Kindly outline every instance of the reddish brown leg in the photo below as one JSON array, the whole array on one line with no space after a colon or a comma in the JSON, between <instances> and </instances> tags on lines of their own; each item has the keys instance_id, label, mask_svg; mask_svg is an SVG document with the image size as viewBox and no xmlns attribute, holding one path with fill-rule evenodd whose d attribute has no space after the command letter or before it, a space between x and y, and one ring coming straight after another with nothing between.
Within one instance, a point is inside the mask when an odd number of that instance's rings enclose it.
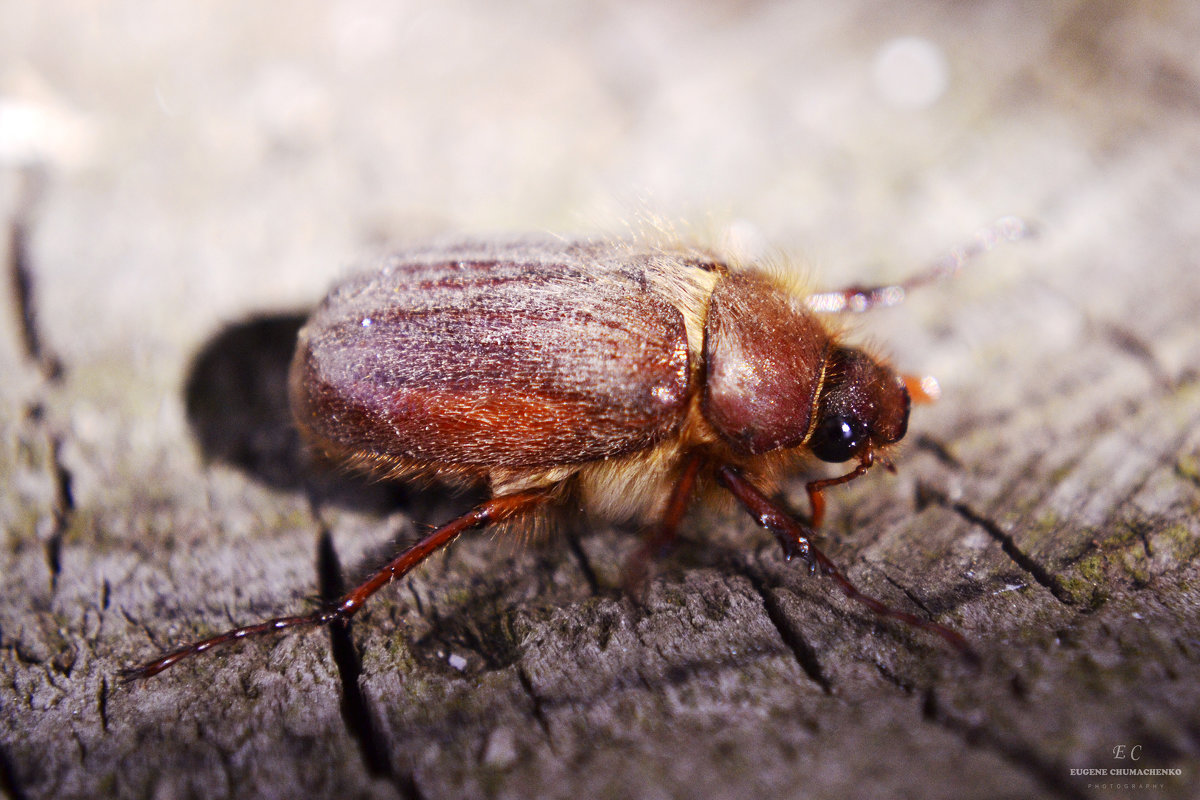
<instances>
[{"instance_id":1,"label":"reddish brown leg","mask_svg":"<svg viewBox=\"0 0 1200 800\"><path fill-rule=\"evenodd\" d=\"M687 457L683 470L673 489L663 516L658 525L642 542L628 562L625 581L627 593L637 596L644 585L650 565L655 559L663 557L673 545L677 537L679 525L686 511L703 459L699 454L693 453Z\"/></svg>"},{"instance_id":2,"label":"reddish brown leg","mask_svg":"<svg viewBox=\"0 0 1200 800\"><path fill-rule=\"evenodd\" d=\"M300 627L310 627L349 620L364 604L368 598L392 580L402 577L431 555L447 545L460 534L470 529L503 521L546 501L549 495L539 491L529 491L491 498L460 517L431 532L423 539L405 551L332 606L304 615L280 617L238 628L193 643L163 655L149 662L122 672L123 680L137 680L155 675L184 659L226 643Z\"/></svg>"},{"instance_id":3,"label":"reddish brown leg","mask_svg":"<svg viewBox=\"0 0 1200 800\"><path fill-rule=\"evenodd\" d=\"M822 525L825 509L825 503L823 492L828 487L846 483L862 476L874 464L874 456L869 450L852 471L842 476L808 482L806 488L810 502L811 512L811 524L814 529Z\"/></svg>"},{"instance_id":4,"label":"reddish brown leg","mask_svg":"<svg viewBox=\"0 0 1200 800\"><path fill-rule=\"evenodd\" d=\"M786 560L798 555L808 563L812 571L821 573L833 579L846 596L865 606L878 616L893 619L939 636L970 660L975 661L977 657L964 638L950 628L892 608L880 601L859 591L843 573L812 543L815 532L781 509L730 466L722 466L718 472L718 478L732 493L757 522L773 532L783 549Z\"/></svg>"}]
</instances>

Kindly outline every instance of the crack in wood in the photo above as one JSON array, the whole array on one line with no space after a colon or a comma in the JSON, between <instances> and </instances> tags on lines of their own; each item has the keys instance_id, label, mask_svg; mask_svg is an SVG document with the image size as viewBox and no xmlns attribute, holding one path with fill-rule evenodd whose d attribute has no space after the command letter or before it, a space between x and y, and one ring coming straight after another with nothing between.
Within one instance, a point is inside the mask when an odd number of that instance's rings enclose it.
<instances>
[{"instance_id":1,"label":"crack in wood","mask_svg":"<svg viewBox=\"0 0 1200 800\"><path fill-rule=\"evenodd\" d=\"M0 746L0 793L9 800L25 800L26 796L16 776L16 772L7 752L4 748Z\"/></svg>"},{"instance_id":2,"label":"crack in wood","mask_svg":"<svg viewBox=\"0 0 1200 800\"><path fill-rule=\"evenodd\" d=\"M765 586L757 576L743 573L751 583L761 600L767 617L778 632L782 641L791 653L803 672L827 694L832 694L832 685L822 666L815 650L805 639L801 632L793 625L773 592Z\"/></svg>"},{"instance_id":3,"label":"crack in wood","mask_svg":"<svg viewBox=\"0 0 1200 800\"><path fill-rule=\"evenodd\" d=\"M935 616L926 605L913 592L900 582L894 579L885 571L880 570L885 580L905 595L913 605L920 609L926 616L932 618Z\"/></svg>"},{"instance_id":4,"label":"crack in wood","mask_svg":"<svg viewBox=\"0 0 1200 800\"><path fill-rule=\"evenodd\" d=\"M951 714L938 702L935 689L931 687L926 692L921 711L924 719L959 737L970 746L983 748L995 754L1020 772L1027 775L1046 790L1048 794L1068 800L1083 800L1090 797L1067 780L1068 768L1043 758L1037 746L1015 740L1009 735L981 724L975 724Z\"/></svg>"},{"instance_id":5,"label":"crack in wood","mask_svg":"<svg viewBox=\"0 0 1200 800\"><path fill-rule=\"evenodd\" d=\"M876 661L874 664L876 670L885 681L899 689L907 695L911 695L917 687L911 682L905 680L899 675L882 663Z\"/></svg>"},{"instance_id":6,"label":"crack in wood","mask_svg":"<svg viewBox=\"0 0 1200 800\"><path fill-rule=\"evenodd\" d=\"M37 366L47 381L56 382L60 380L63 372L61 362L45 346L38 321L29 248L31 221L36 200L42 183L40 174L33 171L23 173L18 204L8 223L6 257L10 294L17 313L18 335L24 355Z\"/></svg>"},{"instance_id":7,"label":"crack in wood","mask_svg":"<svg viewBox=\"0 0 1200 800\"><path fill-rule=\"evenodd\" d=\"M1124 353L1145 369L1158 388L1165 393L1171 391L1176 384L1150 345L1133 330L1122 323L1110 320L1099 321L1093 320L1090 326L1100 334L1120 352Z\"/></svg>"},{"instance_id":8,"label":"crack in wood","mask_svg":"<svg viewBox=\"0 0 1200 800\"><path fill-rule=\"evenodd\" d=\"M109 687L107 676L102 676L99 690L97 698L97 712L101 725L101 729L107 733L109 729L108 709Z\"/></svg>"},{"instance_id":9,"label":"crack in wood","mask_svg":"<svg viewBox=\"0 0 1200 800\"><path fill-rule=\"evenodd\" d=\"M404 586L413 599L415 610L418 616L425 616L424 601L414 584L411 580L405 582Z\"/></svg>"},{"instance_id":10,"label":"crack in wood","mask_svg":"<svg viewBox=\"0 0 1200 800\"><path fill-rule=\"evenodd\" d=\"M1066 605L1075 606L1077 602L1064 587L1060 578L1048 570L1019 548L1011 535L1004 531L1000 525L965 503L951 501L949 497L939 490L923 484L918 488L924 503L933 503L952 511L967 521L978 526L1000 545L1002 551L1020 568L1031 575L1036 583L1049 591L1057 600Z\"/></svg>"},{"instance_id":11,"label":"crack in wood","mask_svg":"<svg viewBox=\"0 0 1200 800\"><path fill-rule=\"evenodd\" d=\"M69 517L75 510L76 506L73 488L73 475L61 460L62 436L51 437L51 453L55 482L55 493L54 504L56 511L62 516L61 525L65 528Z\"/></svg>"},{"instance_id":12,"label":"crack in wood","mask_svg":"<svg viewBox=\"0 0 1200 800\"><path fill-rule=\"evenodd\" d=\"M569 532L566 536L569 549L576 561L592 596L599 596L600 592L599 583L594 569L575 532Z\"/></svg>"},{"instance_id":13,"label":"crack in wood","mask_svg":"<svg viewBox=\"0 0 1200 800\"><path fill-rule=\"evenodd\" d=\"M376 728L369 701L360 684L362 669L361 656L353 642L351 620L329 625L331 655L338 673L341 691L341 716L347 731L358 746L360 756L369 774L385 780L406 800L424 800L414 775L406 771L397 771L389 758L386 743ZM327 603L340 599L345 590L340 560L329 527L322 518L317 500L310 493L309 498L310 510L318 525L317 574L320 599Z\"/></svg>"},{"instance_id":14,"label":"crack in wood","mask_svg":"<svg viewBox=\"0 0 1200 800\"><path fill-rule=\"evenodd\" d=\"M43 545L44 556L49 574L50 591L53 595L57 589L58 577L61 571L61 532L54 530Z\"/></svg>"},{"instance_id":15,"label":"crack in wood","mask_svg":"<svg viewBox=\"0 0 1200 800\"><path fill-rule=\"evenodd\" d=\"M61 460L62 438L54 435L50 439L50 451L54 481L54 494L51 511L53 519L52 530L44 545L47 564L50 575L50 585L51 593L56 592L59 576L62 570L61 557L63 537L70 523L75 510L75 503L72 474Z\"/></svg>"},{"instance_id":16,"label":"crack in wood","mask_svg":"<svg viewBox=\"0 0 1200 800\"><path fill-rule=\"evenodd\" d=\"M346 621L329 625L331 652L341 685L341 714L348 733L358 746L360 755L368 772L389 782L400 795L408 800L422 800L423 796L412 773L395 770L389 758L386 743L377 731L369 701L360 684L362 669L361 657L353 642L351 621ZM322 601L330 602L340 598L345 590L340 563L330 530L321 519L314 504L313 511L320 527L317 557L318 582Z\"/></svg>"},{"instance_id":17,"label":"crack in wood","mask_svg":"<svg viewBox=\"0 0 1200 800\"><path fill-rule=\"evenodd\" d=\"M148 640L156 650L162 650L162 645L152 628L148 624L129 613L129 611L122 606L118 610L127 623L131 626L140 629Z\"/></svg>"},{"instance_id":18,"label":"crack in wood","mask_svg":"<svg viewBox=\"0 0 1200 800\"><path fill-rule=\"evenodd\" d=\"M552 753L557 753L551 734L542 699L535 690L527 672L522 668L518 666L516 670L517 677L520 685L529 698L532 704L532 714L542 731L547 743Z\"/></svg>"},{"instance_id":19,"label":"crack in wood","mask_svg":"<svg viewBox=\"0 0 1200 800\"><path fill-rule=\"evenodd\" d=\"M957 470L962 470L962 463L953 453L949 445L927 433L922 433L916 436L913 446L918 450L922 450L930 453L940 462L947 467Z\"/></svg>"},{"instance_id":20,"label":"crack in wood","mask_svg":"<svg viewBox=\"0 0 1200 800\"><path fill-rule=\"evenodd\" d=\"M342 693L341 709L343 721L351 737L358 745L363 762L370 774L387 778L393 777L386 750L376 733L367 700L362 692L359 682L362 670L361 659L352 640L352 623L348 620L342 623L328 625L333 660L338 672ZM317 567L321 598L326 602L335 602L344 592L340 563L330 532L322 523L318 542Z\"/></svg>"}]
</instances>

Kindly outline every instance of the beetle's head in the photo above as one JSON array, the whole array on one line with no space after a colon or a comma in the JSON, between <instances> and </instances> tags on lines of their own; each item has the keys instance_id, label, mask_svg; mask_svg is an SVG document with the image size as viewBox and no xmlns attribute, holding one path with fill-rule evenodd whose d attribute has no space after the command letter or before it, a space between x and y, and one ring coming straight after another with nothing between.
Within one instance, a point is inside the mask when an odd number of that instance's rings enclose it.
<instances>
[{"instance_id":1,"label":"beetle's head","mask_svg":"<svg viewBox=\"0 0 1200 800\"><path fill-rule=\"evenodd\" d=\"M830 462L843 462L855 458L864 458L879 448L898 442L906 433L911 400L903 378L859 349L836 347L830 354L817 406L817 418L807 443L809 450L819 459Z\"/></svg>"}]
</instances>

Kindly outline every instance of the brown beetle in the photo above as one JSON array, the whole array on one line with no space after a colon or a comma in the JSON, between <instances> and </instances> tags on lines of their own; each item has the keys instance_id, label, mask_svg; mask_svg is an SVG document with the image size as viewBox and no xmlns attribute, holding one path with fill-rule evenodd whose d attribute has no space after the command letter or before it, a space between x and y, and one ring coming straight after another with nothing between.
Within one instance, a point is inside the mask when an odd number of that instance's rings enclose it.
<instances>
[{"instance_id":1,"label":"brown beetle","mask_svg":"<svg viewBox=\"0 0 1200 800\"><path fill-rule=\"evenodd\" d=\"M671 544L693 494L727 490L780 541L786 557L799 556L877 614L935 633L966 654L970 650L958 633L863 595L811 542L824 510L823 489L857 478L877 462L891 468L886 452L906 434L912 394L927 400L917 384L861 350L843 345L815 312L860 311L901 301L906 290L951 273L970 257L1026 233L1021 221L1006 217L938 265L900 285L804 295L759 268L736 268L704 249L619 242L536 239L443 245L401 253L375 272L350 279L333 290L301 331L290 375L290 399L298 425L312 444L339 460L394 478L425 476L483 481L492 497L462 516L433 531L335 604L310 614L271 619L189 645L127 672L128 677L150 677L188 656L229 641L297 627L349 620L379 588L406 573L468 529L511 520L551 502L573 501L598 517L658 522L633 568ZM782 478L811 455L828 462L856 462L846 475L808 482L812 524L802 524L768 498Z\"/></svg>"}]
</instances>

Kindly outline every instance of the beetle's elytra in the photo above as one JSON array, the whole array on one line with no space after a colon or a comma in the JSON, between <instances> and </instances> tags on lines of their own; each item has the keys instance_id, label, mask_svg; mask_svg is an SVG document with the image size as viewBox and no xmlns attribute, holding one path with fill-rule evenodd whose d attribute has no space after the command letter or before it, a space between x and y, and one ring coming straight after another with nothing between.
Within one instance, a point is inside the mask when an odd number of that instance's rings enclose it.
<instances>
[{"instance_id":1,"label":"beetle's elytra","mask_svg":"<svg viewBox=\"0 0 1200 800\"><path fill-rule=\"evenodd\" d=\"M925 399L918 385L862 350L843 345L817 311L859 311L896 302L906 290L953 271L969 257L1026 233L1020 221L1006 217L944 262L900 285L805 295L759 267L733 265L704 249L602 240L529 239L465 242L400 252L376 271L352 278L333 289L301 331L290 375L290 399L297 423L311 445L340 460L396 478L418 475L485 482L492 497L464 515L433 531L334 605L314 613L268 620L183 647L128 672L131 677L148 677L187 657L222 643L279 630L349 619L381 586L406 573L466 530L518 517L547 503L569 501L600 517L657 523L640 552L642 561L671 543L691 498L727 490L780 541L787 557L798 555L876 613L939 635L966 654L964 639L948 628L887 606L859 592L810 541L823 515L825 488L860 477L876 462L891 467L886 451L905 435L912 398ZM846 475L809 482L810 525L797 520L768 498L784 475L811 457L829 462L855 462Z\"/></svg>"}]
</instances>

